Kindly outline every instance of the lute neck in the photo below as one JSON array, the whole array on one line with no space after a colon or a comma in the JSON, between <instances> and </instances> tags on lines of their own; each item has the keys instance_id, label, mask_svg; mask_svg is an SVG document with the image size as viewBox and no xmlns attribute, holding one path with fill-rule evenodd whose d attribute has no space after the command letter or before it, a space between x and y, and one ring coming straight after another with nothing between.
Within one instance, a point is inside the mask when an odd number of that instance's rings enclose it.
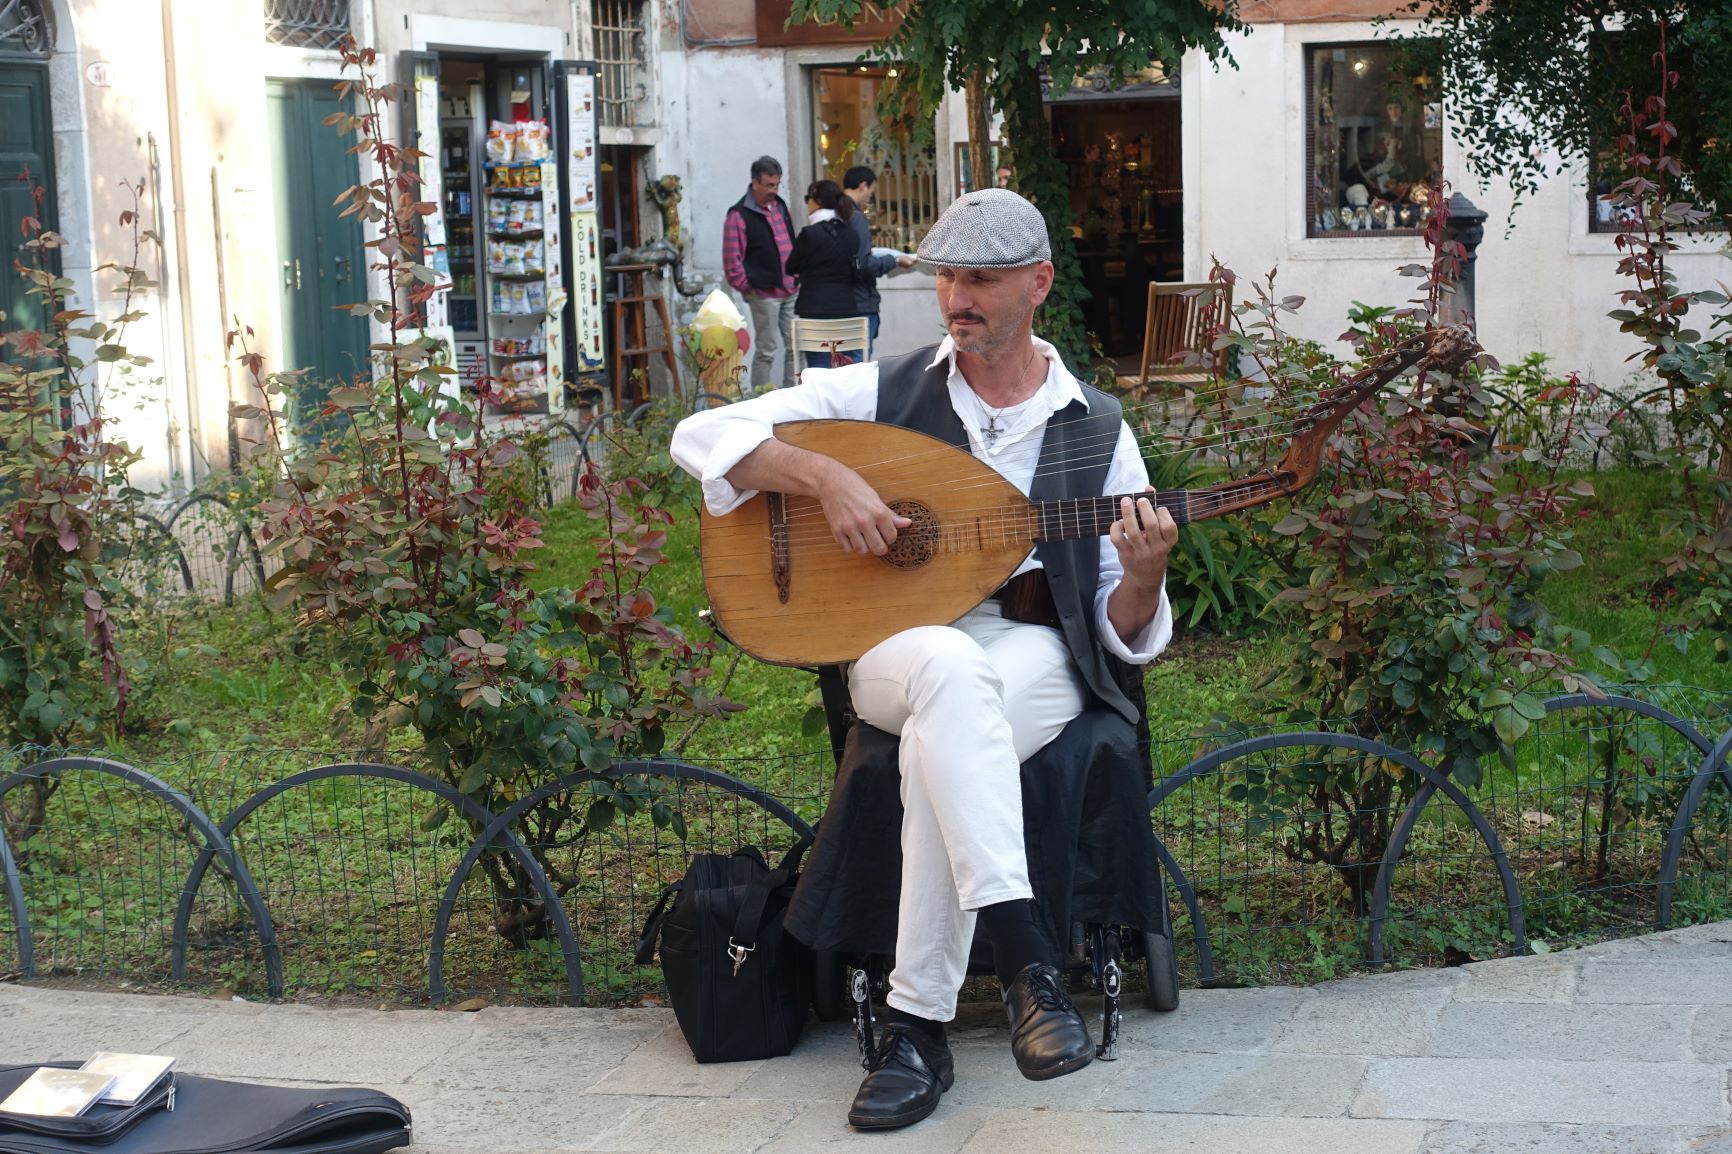
<instances>
[{"instance_id":1,"label":"lute neck","mask_svg":"<svg viewBox=\"0 0 1732 1154\"><path fill-rule=\"evenodd\" d=\"M1155 498L1156 507L1167 510L1179 526L1262 504L1292 491L1290 486L1284 486L1272 472L1204 489L1160 491ZM1100 497L1033 501L1035 540L1072 540L1106 535L1120 516L1120 504L1125 494ZM1138 499L1146 497L1147 493L1127 494Z\"/></svg>"}]
</instances>

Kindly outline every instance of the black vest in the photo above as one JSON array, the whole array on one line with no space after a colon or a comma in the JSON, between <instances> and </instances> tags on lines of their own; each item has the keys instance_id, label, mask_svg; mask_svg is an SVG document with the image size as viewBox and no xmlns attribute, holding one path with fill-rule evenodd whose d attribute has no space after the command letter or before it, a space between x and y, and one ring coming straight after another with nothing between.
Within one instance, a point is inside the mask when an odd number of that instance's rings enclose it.
<instances>
[{"instance_id":1,"label":"black vest","mask_svg":"<svg viewBox=\"0 0 1732 1154\"><path fill-rule=\"evenodd\" d=\"M756 207L749 190L729 211L742 215L746 236L746 244L743 261L748 281L753 287L774 290L782 289L786 274L781 253L769 220ZM777 195L765 209L780 213L790 239L794 236L791 216L785 202Z\"/></svg>"},{"instance_id":2,"label":"black vest","mask_svg":"<svg viewBox=\"0 0 1732 1154\"><path fill-rule=\"evenodd\" d=\"M1041 541L1035 545L1035 557L1045 570L1067 645L1087 686L1100 701L1136 725L1141 714L1119 686L1108 655L1094 637L1094 603L1099 574L1100 539L1091 537L1070 541ZM1087 385L1081 386L1088 405L1075 401L1049 418L1029 497L1036 501L1103 496L1111 455L1099 452L1100 445L1115 443L1122 419L1119 401ZM927 369L938 346L929 346L911 353L880 360L876 420L930 434L968 451L968 434L951 403L947 388L948 360Z\"/></svg>"}]
</instances>

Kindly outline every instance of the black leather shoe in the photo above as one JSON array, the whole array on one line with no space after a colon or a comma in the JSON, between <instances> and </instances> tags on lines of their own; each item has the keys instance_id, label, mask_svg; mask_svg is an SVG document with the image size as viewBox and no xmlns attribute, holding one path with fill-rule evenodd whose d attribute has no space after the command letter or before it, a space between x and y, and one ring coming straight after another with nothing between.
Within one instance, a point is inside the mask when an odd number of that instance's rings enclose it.
<instances>
[{"instance_id":1,"label":"black leather shoe","mask_svg":"<svg viewBox=\"0 0 1732 1154\"><path fill-rule=\"evenodd\" d=\"M1010 1025L1012 1050L1019 1070L1029 1080L1044 1080L1059 1077L1088 1065L1095 1053L1085 1022L1063 988L1059 969L1048 963L1034 963L1020 970L1004 995Z\"/></svg>"},{"instance_id":2,"label":"black leather shoe","mask_svg":"<svg viewBox=\"0 0 1732 1154\"><path fill-rule=\"evenodd\" d=\"M889 1129L907 1126L931 1115L943 1094L954 1082L953 1058L947 1044L900 1023L886 1024L867 1073L847 1114L850 1125L860 1129Z\"/></svg>"}]
</instances>

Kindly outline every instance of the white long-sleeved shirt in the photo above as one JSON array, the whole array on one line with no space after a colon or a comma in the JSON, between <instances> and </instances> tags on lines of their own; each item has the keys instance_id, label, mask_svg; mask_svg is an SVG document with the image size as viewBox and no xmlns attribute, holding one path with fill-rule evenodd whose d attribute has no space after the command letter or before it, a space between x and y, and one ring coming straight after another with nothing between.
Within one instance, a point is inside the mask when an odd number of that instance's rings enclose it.
<instances>
[{"instance_id":1,"label":"white long-sleeved shirt","mask_svg":"<svg viewBox=\"0 0 1732 1154\"><path fill-rule=\"evenodd\" d=\"M796 387L769 391L733 404L699 411L679 422L669 448L675 462L701 481L707 506L716 516L728 513L756 494L729 484L727 474L764 441L772 438L775 424L810 419L875 420L878 402L878 364L867 362L826 369L806 369ZM1049 417L1074 401L1087 402L1080 385L1050 344L1035 337L1034 346L1047 363L1047 373L1039 391L1021 404L994 411L981 402L957 368L952 339L945 337L928 368L948 360L947 384L953 409L968 431L970 451L1026 495L1031 489ZM1107 600L1124 576L1115 546L1103 535L1095 604L1096 633L1105 649L1132 664L1147 664L1165 648L1172 636L1172 613L1164 588L1155 618L1127 645L1107 618ZM1106 478L1106 494L1140 494L1148 484L1147 470L1131 430L1122 420ZM1040 567L1032 551L1015 573ZM998 431L990 447L982 431L990 425Z\"/></svg>"}]
</instances>

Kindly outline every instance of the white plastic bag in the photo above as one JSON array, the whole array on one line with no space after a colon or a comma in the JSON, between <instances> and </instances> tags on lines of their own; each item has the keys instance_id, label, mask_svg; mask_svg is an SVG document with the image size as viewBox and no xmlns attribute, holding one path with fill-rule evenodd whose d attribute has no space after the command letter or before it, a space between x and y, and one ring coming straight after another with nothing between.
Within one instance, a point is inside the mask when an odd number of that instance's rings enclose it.
<instances>
[{"instance_id":1,"label":"white plastic bag","mask_svg":"<svg viewBox=\"0 0 1732 1154\"><path fill-rule=\"evenodd\" d=\"M691 322L692 326L699 330L715 325L721 325L734 330L745 327L745 319L727 293L719 288L712 291L705 299Z\"/></svg>"}]
</instances>

